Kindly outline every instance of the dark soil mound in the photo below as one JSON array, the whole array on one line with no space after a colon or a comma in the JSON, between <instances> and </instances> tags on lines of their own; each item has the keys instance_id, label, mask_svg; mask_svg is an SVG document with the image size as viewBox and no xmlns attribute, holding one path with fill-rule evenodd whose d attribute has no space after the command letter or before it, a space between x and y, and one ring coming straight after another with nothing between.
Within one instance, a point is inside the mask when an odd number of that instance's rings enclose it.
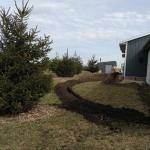
<instances>
[{"instance_id":1,"label":"dark soil mound","mask_svg":"<svg viewBox=\"0 0 150 150\"><path fill-rule=\"evenodd\" d=\"M90 81L97 81L101 80L97 78L97 79L92 78L91 80L89 79L84 79L67 81L67 82L56 85L55 90L60 99L63 103L62 107L70 111L78 113L82 115L88 120L97 124L102 123L100 124L110 125L114 122L119 122L136 123L150 125L150 117L145 116L143 113L136 111L138 110L123 108L113 108L113 107L100 104L93 102L89 100L84 99L75 93L74 92L72 89L73 86L80 83Z\"/></svg>"}]
</instances>

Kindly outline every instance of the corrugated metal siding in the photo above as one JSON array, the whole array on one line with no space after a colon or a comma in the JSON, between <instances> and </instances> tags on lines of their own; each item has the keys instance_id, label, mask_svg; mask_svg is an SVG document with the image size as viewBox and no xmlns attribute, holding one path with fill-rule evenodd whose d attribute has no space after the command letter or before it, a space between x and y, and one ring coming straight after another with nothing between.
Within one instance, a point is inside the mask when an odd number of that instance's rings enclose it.
<instances>
[{"instance_id":1,"label":"corrugated metal siding","mask_svg":"<svg viewBox=\"0 0 150 150\"><path fill-rule=\"evenodd\" d=\"M100 71L105 72L105 69L106 65L112 65L112 67L117 66L117 62L115 61L111 61L107 62L102 62L98 63L99 70L102 70Z\"/></svg>"},{"instance_id":2,"label":"corrugated metal siding","mask_svg":"<svg viewBox=\"0 0 150 150\"><path fill-rule=\"evenodd\" d=\"M150 51L149 49L148 55L148 59L147 68L147 72L146 81L150 86Z\"/></svg>"},{"instance_id":3,"label":"corrugated metal siding","mask_svg":"<svg viewBox=\"0 0 150 150\"><path fill-rule=\"evenodd\" d=\"M128 43L127 55L126 66L126 76L133 76L142 77L146 77L147 63L147 53L142 51L144 46L145 46L145 44L149 41L150 37L150 36L146 36L144 37L130 41Z\"/></svg>"}]
</instances>

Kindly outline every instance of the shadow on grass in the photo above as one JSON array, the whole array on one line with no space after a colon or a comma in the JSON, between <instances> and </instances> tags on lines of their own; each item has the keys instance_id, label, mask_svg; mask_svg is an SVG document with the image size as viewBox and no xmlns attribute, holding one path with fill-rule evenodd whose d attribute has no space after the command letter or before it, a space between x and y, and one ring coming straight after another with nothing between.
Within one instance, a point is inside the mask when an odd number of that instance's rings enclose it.
<instances>
[{"instance_id":1,"label":"shadow on grass","mask_svg":"<svg viewBox=\"0 0 150 150\"><path fill-rule=\"evenodd\" d=\"M56 93L59 97L63 104L62 103L62 107L70 111L78 113L82 115L88 120L97 124L111 125L114 122L118 122L135 123L147 125L150 125L150 117L146 116L145 115L145 114L133 109L123 108L114 108L110 106L97 103L93 102L89 100L84 99L74 92L72 89L73 86L80 83L86 82L86 80L70 80L72 81L67 81L67 82L56 85L55 89Z\"/></svg>"},{"instance_id":2,"label":"shadow on grass","mask_svg":"<svg viewBox=\"0 0 150 150\"><path fill-rule=\"evenodd\" d=\"M146 85L142 85L144 86L139 86L138 88L139 94L143 102L148 106L149 112L150 114L150 86Z\"/></svg>"}]
</instances>

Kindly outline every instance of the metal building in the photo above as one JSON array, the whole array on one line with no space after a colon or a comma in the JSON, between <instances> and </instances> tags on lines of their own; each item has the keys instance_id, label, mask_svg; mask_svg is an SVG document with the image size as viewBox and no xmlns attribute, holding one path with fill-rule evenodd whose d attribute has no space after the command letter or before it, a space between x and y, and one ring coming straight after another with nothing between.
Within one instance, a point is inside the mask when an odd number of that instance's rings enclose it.
<instances>
[{"instance_id":1,"label":"metal building","mask_svg":"<svg viewBox=\"0 0 150 150\"><path fill-rule=\"evenodd\" d=\"M124 74L125 77L144 77L149 85L150 83L150 34L146 34L148 35L142 35L144 36L137 37L124 41L120 43L120 48L122 52L122 57L126 58L125 59Z\"/></svg>"},{"instance_id":2,"label":"metal building","mask_svg":"<svg viewBox=\"0 0 150 150\"><path fill-rule=\"evenodd\" d=\"M117 62L115 61L110 61L106 62L102 62L98 63L98 67L101 72L104 73L108 74L112 73L113 66L114 67L118 66L117 65Z\"/></svg>"}]
</instances>

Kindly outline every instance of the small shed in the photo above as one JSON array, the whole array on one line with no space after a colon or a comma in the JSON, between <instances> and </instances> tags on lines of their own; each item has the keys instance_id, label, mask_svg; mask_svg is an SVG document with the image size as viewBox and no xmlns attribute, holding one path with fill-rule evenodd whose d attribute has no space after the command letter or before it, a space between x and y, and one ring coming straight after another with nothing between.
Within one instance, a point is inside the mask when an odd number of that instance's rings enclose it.
<instances>
[{"instance_id":1,"label":"small shed","mask_svg":"<svg viewBox=\"0 0 150 150\"><path fill-rule=\"evenodd\" d=\"M109 74L112 73L113 67L116 67L117 66L117 62L115 61L109 61L105 62L99 62L98 65L99 70L103 73Z\"/></svg>"}]
</instances>

